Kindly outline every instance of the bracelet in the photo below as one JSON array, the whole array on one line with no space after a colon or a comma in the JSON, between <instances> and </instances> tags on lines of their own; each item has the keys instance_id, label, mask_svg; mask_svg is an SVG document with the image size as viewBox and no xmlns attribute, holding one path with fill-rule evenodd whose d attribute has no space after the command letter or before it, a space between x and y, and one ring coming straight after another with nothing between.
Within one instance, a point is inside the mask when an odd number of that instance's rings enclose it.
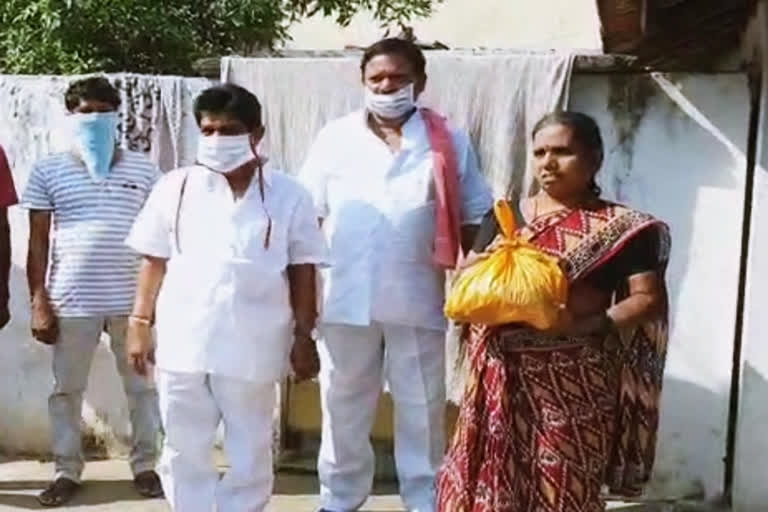
<instances>
[{"instance_id":1,"label":"bracelet","mask_svg":"<svg viewBox=\"0 0 768 512\"><path fill-rule=\"evenodd\" d=\"M131 321L141 325L149 326L153 325L150 319L146 317L134 315L130 315L129 317L129 321Z\"/></svg>"}]
</instances>

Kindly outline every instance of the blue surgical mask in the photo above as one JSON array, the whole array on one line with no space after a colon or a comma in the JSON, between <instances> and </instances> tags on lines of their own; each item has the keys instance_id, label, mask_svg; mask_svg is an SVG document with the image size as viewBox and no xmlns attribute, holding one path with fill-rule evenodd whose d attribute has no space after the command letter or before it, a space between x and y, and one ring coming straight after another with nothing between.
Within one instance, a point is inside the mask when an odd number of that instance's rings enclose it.
<instances>
[{"instance_id":1,"label":"blue surgical mask","mask_svg":"<svg viewBox=\"0 0 768 512\"><path fill-rule=\"evenodd\" d=\"M96 182L103 182L110 174L114 157L118 116L116 112L95 112L97 113L72 114L74 148L84 163L92 179Z\"/></svg>"}]
</instances>

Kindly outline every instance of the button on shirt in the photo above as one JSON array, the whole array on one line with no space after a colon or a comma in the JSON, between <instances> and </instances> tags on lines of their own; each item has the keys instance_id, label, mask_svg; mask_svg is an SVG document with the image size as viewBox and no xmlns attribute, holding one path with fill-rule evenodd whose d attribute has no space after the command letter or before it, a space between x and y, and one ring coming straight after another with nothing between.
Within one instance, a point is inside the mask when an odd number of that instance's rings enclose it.
<instances>
[{"instance_id":1,"label":"button on shirt","mask_svg":"<svg viewBox=\"0 0 768 512\"><path fill-rule=\"evenodd\" d=\"M83 163L71 153L58 153L42 159L32 168L21 202L22 207L34 210L46 210L52 212L54 229L47 289L52 305L60 317L83 317L107 315L128 315L132 307L139 261L138 255L123 243L161 171L142 154L121 149L107 179L99 183L93 181Z\"/></svg>"},{"instance_id":2,"label":"button on shirt","mask_svg":"<svg viewBox=\"0 0 768 512\"><path fill-rule=\"evenodd\" d=\"M133 228L127 243L141 254L168 259L167 270L157 303L157 366L165 371L210 373L257 382L275 381L284 375L292 342L293 315L286 266L297 264L326 264L327 246L320 230L310 194L292 178L278 172L264 171L265 202L261 201L257 174L243 197L235 200L225 177L199 166L172 171L158 182ZM271 220L269 246L265 247L268 222L267 212ZM187 178L180 204L182 183Z\"/></svg>"},{"instance_id":3,"label":"button on shirt","mask_svg":"<svg viewBox=\"0 0 768 512\"><path fill-rule=\"evenodd\" d=\"M447 325L443 314L444 290L444 272L433 265L432 260L435 225L435 193L433 179L433 154L423 118L417 111L403 126L401 148L396 154L367 127L365 112L359 111L332 122L322 129L312 147L300 176L313 194L318 215L324 219L323 228L330 245L332 267L325 272L323 322L368 326L373 321L426 328L443 329ZM467 134L453 131L453 140L459 168L462 201L461 212L462 224L478 224L493 202L490 191L478 169L477 159Z\"/></svg>"}]
</instances>

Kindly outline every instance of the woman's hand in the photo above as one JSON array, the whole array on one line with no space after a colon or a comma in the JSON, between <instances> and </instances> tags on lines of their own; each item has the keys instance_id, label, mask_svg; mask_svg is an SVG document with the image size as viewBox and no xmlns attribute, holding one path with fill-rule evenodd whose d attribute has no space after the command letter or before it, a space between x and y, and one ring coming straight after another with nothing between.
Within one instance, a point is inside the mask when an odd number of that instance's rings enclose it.
<instances>
[{"instance_id":1,"label":"woman's hand","mask_svg":"<svg viewBox=\"0 0 768 512\"><path fill-rule=\"evenodd\" d=\"M585 336L608 335L615 328L612 320L608 314L604 312L578 317L574 316L567 308L563 307L561 310L557 326L553 329L546 331L549 335L580 337Z\"/></svg>"},{"instance_id":2,"label":"woman's hand","mask_svg":"<svg viewBox=\"0 0 768 512\"><path fill-rule=\"evenodd\" d=\"M461 271L487 258L495 251L503 245L505 238L501 235L497 235L495 239L481 252L470 251L467 255L459 264L457 270Z\"/></svg>"}]
</instances>

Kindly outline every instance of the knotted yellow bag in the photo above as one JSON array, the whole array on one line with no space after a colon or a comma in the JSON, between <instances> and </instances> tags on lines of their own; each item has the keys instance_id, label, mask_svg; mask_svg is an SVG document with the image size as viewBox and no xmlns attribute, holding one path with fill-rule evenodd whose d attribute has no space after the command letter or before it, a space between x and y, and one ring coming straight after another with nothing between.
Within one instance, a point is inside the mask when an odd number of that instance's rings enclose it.
<instances>
[{"instance_id":1,"label":"knotted yellow bag","mask_svg":"<svg viewBox=\"0 0 768 512\"><path fill-rule=\"evenodd\" d=\"M445 304L445 315L458 322L497 325L512 323L524 323L541 330L551 329L556 326L562 309L567 300L568 286L567 280L556 258L549 256L528 242L517 236L513 213L507 200L500 200L495 203L494 210L504 241L486 258L482 259L460 272L452 285Z\"/></svg>"}]
</instances>

